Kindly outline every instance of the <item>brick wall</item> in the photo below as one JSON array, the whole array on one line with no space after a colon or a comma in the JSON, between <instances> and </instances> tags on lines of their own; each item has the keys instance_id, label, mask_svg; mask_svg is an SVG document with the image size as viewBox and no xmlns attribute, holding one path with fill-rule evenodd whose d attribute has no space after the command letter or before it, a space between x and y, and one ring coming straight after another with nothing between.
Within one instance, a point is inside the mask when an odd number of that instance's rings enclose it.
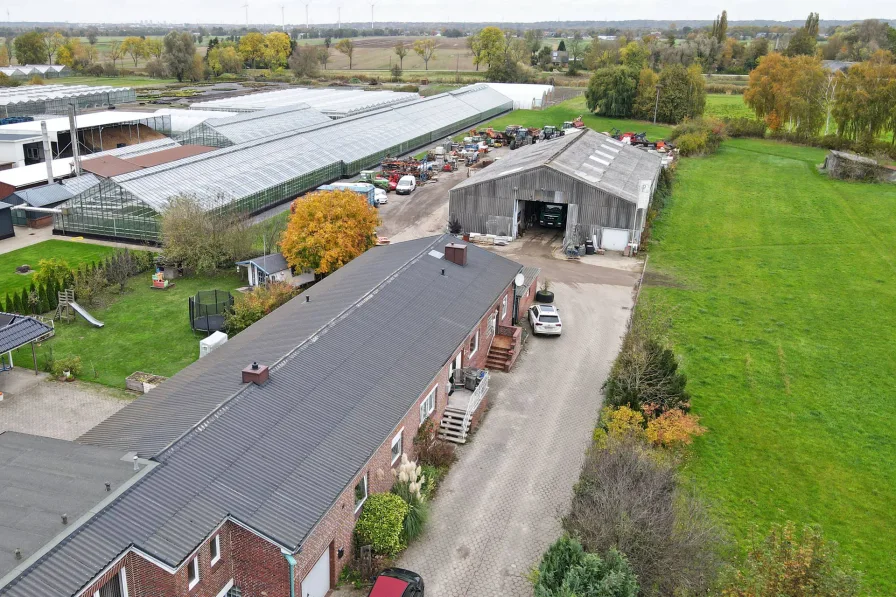
<instances>
[{"instance_id":1,"label":"brick wall","mask_svg":"<svg viewBox=\"0 0 896 597\"><path fill-rule=\"evenodd\" d=\"M520 296L518 304L518 318L520 322L526 320L528 316L528 309L535 303L535 295L538 288L538 277L536 276L533 280L529 288L528 296Z\"/></svg>"},{"instance_id":2,"label":"brick wall","mask_svg":"<svg viewBox=\"0 0 896 597\"><path fill-rule=\"evenodd\" d=\"M210 566L210 538L196 551L200 568L200 581L191 591L188 587L188 562L173 575L137 554L131 553L94 583L85 597L89 597L122 567L127 567L129 597L215 597L231 578L247 597L289 597L289 567L279 548L236 523L226 522L219 531L221 558L214 566ZM393 483L392 469L399 465L392 462L391 453L393 434L385 440L365 467L342 494L303 544L301 552L295 556L296 562L294 577L296 595L302 595L301 583L325 550L330 550L332 586L342 569L352 558L354 525L360 512L355 511L354 486L367 474L369 494L389 491ZM462 366L483 367L491 338L487 333L490 315L499 309L497 325L511 325L513 289L509 286L482 318L475 329L479 331L479 348L473 356L469 354L471 334L438 373L434 381L412 406L398 427L402 436L402 450L411 459L415 459L413 441L420 425L420 404L436 387L435 408L429 416L438 423L447 404L448 379L452 363L459 351L463 353ZM508 299L505 317L499 317L504 296ZM337 557L340 549L344 550L343 558Z\"/></svg>"}]
</instances>

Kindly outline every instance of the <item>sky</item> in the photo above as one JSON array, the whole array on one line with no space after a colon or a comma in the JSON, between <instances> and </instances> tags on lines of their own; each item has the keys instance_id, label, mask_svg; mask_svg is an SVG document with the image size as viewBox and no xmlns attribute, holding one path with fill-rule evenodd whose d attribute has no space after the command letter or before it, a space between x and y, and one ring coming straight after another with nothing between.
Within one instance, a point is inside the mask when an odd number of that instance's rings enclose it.
<instances>
[{"instance_id":1,"label":"sky","mask_svg":"<svg viewBox=\"0 0 896 597\"><path fill-rule=\"evenodd\" d=\"M374 21L462 21L529 22L541 20L621 20L642 19L657 20L712 19L726 7L731 21L755 19L803 20L810 11L820 12L821 19L837 20L893 17L883 13L890 4L865 0L846 2L839 0L799 0L784 2L777 0L748 0L729 5L701 0L680 3L655 0L600 2L581 0L501 0L485 3L437 0L311 0L308 10L310 24L336 23L337 7L341 6L341 22L370 22L371 1L375 2ZM174 23L221 23L244 24L247 19L244 6L248 2L250 23L301 25L305 25L305 0L123 0L41 0L26 2L18 0L6 5L10 21L56 21L76 23L110 22L115 23L148 21Z\"/></svg>"}]
</instances>

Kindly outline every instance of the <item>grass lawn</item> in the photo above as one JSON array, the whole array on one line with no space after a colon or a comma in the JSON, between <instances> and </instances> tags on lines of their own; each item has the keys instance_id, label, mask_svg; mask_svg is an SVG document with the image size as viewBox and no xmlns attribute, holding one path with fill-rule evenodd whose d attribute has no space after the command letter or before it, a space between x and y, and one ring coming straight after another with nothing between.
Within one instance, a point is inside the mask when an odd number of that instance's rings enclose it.
<instances>
[{"instance_id":1,"label":"grass lawn","mask_svg":"<svg viewBox=\"0 0 896 597\"><path fill-rule=\"evenodd\" d=\"M706 101L705 115L718 118L755 118L755 114L744 102L743 95L707 94Z\"/></svg>"},{"instance_id":2,"label":"grass lawn","mask_svg":"<svg viewBox=\"0 0 896 597\"><path fill-rule=\"evenodd\" d=\"M561 126L564 121L571 121L581 115L587 127L600 132L606 132L615 127L624 131L647 132L649 139L655 139L662 138L670 134L672 127L661 125L654 125L650 122L631 120L607 118L589 113L583 95L542 110L517 110L496 119L478 128L492 127L498 130L504 130L508 125L515 124L531 127L542 127L549 124ZM466 133L455 136L456 141L462 139Z\"/></svg>"},{"instance_id":3,"label":"grass lawn","mask_svg":"<svg viewBox=\"0 0 896 597\"><path fill-rule=\"evenodd\" d=\"M689 379L694 409L710 432L695 443L695 456L686 468L712 502L717 514L743 546L754 523L764 532L773 521L817 522L866 576L866 592L871 595L896 594L891 540L896 534L896 401L896 357L896 187L833 181L815 172L825 151L760 140L739 139L725 142L716 156L682 160L673 199L656 229L649 263L655 282L642 293L645 300L673 311L673 338Z\"/></svg>"},{"instance_id":4,"label":"grass lawn","mask_svg":"<svg viewBox=\"0 0 896 597\"><path fill-rule=\"evenodd\" d=\"M106 307L87 307L90 313L106 325L102 328L95 328L78 316L73 323L56 321L56 335L38 348L38 363L42 369L51 348L54 358L81 356L83 369L81 378L109 386L123 388L127 376L138 370L164 376L171 376L198 358L200 334L193 335L189 326L188 298L200 290L222 289L232 291L243 284L237 276L230 275L211 278L201 277L178 279L175 287L165 291L150 289L150 274L146 273L130 279L127 293L120 296L113 294ZM25 348L16 358L22 362L31 362L30 348Z\"/></svg>"},{"instance_id":5,"label":"grass lawn","mask_svg":"<svg viewBox=\"0 0 896 597\"><path fill-rule=\"evenodd\" d=\"M8 292L19 291L30 284L31 274L24 275L16 273L15 268L26 263L36 270L41 259L47 259L56 258L65 260L73 269L82 263L94 261L106 256L114 251L113 247L62 240L52 239L0 255L0 299L4 300Z\"/></svg>"}]
</instances>

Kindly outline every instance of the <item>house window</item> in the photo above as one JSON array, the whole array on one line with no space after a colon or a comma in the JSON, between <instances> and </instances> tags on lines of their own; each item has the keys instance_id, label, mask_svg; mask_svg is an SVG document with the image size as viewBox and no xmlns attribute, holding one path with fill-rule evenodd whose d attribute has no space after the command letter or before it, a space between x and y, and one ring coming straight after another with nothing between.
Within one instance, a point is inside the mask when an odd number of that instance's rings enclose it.
<instances>
[{"instance_id":1,"label":"house window","mask_svg":"<svg viewBox=\"0 0 896 597\"><path fill-rule=\"evenodd\" d=\"M435 402L437 387L434 387L424 400L420 403L420 424L422 424L435 409Z\"/></svg>"},{"instance_id":2,"label":"house window","mask_svg":"<svg viewBox=\"0 0 896 597\"><path fill-rule=\"evenodd\" d=\"M359 510L368 497L368 478L366 472L354 488L355 498L355 513Z\"/></svg>"},{"instance_id":3,"label":"house window","mask_svg":"<svg viewBox=\"0 0 896 597\"><path fill-rule=\"evenodd\" d=\"M393 439L391 445L391 464L395 464L400 458L403 450L403 442L402 438L403 432L403 427L396 435Z\"/></svg>"},{"instance_id":4,"label":"house window","mask_svg":"<svg viewBox=\"0 0 896 597\"><path fill-rule=\"evenodd\" d=\"M479 344L479 330L477 329L470 341L468 358L470 358L477 352Z\"/></svg>"},{"instance_id":5,"label":"house window","mask_svg":"<svg viewBox=\"0 0 896 597\"><path fill-rule=\"evenodd\" d=\"M220 535L215 535L215 536L210 543L210 566L214 566L220 559Z\"/></svg>"},{"instance_id":6,"label":"house window","mask_svg":"<svg viewBox=\"0 0 896 597\"><path fill-rule=\"evenodd\" d=\"M501 314L500 320L504 322L507 312L508 299L506 294L505 294L502 301Z\"/></svg>"},{"instance_id":7,"label":"house window","mask_svg":"<svg viewBox=\"0 0 896 597\"><path fill-rule=\"evenodd\" d=\"M122 570L111 578L98 590L94 592L93 597L127 597L128 593L127 591L126 574L125 570L123 567Z\"/></svg>"},{"instance_id":8,"label":"house window","mask_svg":"<svg viewBox=\"0 0 896 597\"><path fill-rule=\"evenodd\" d=\"M188 565L188 589L193 589L198 583L200 579L198 554L192 559Z\"/></svg>"}]
</instances>

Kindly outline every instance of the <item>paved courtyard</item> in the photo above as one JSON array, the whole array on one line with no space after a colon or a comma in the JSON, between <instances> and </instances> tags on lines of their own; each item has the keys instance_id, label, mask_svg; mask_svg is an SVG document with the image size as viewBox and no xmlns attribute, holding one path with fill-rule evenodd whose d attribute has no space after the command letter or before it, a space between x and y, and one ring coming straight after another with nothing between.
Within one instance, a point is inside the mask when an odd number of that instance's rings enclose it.
<instances>
[{"instance_id":1,"label":"paved courtyard","mask_svg":"<svg viewBox=\"0 0 896 597\"><path fill-rule=\"evenodd\" d=\"M4 394L0 406L0 432L13 431L66 440L73 440L126 405L132 397L122 391L117 391L94 384L80 382L62 383L48 380L46 374L35 375L33 370L17 367L13 370L0 373L0 390Z\"/></svg>"},{"instance_id":2,"label":"paved courtyard","mask_svg":"<svg viewBox=\"0 0 896 597\"><path fill-rule=\"evenodd\" d=\"M542 253L550 239L535 238L513 244L507 257L538 266L554 281L554 290L563 321L562 338L530 338L511 374L493 373L489 395L491 408L471 442L459 448L459 458L437 493L425 534L408 549L397 565L422 573L428 593L441 597L532 595L527 576L549 544L561 534L560 518L567 510L601 402L600 389L621 343L632 304L632 290L638 275L629 265L619 268L558 261L555 268Z\"/></svg>"}]
</instances>

